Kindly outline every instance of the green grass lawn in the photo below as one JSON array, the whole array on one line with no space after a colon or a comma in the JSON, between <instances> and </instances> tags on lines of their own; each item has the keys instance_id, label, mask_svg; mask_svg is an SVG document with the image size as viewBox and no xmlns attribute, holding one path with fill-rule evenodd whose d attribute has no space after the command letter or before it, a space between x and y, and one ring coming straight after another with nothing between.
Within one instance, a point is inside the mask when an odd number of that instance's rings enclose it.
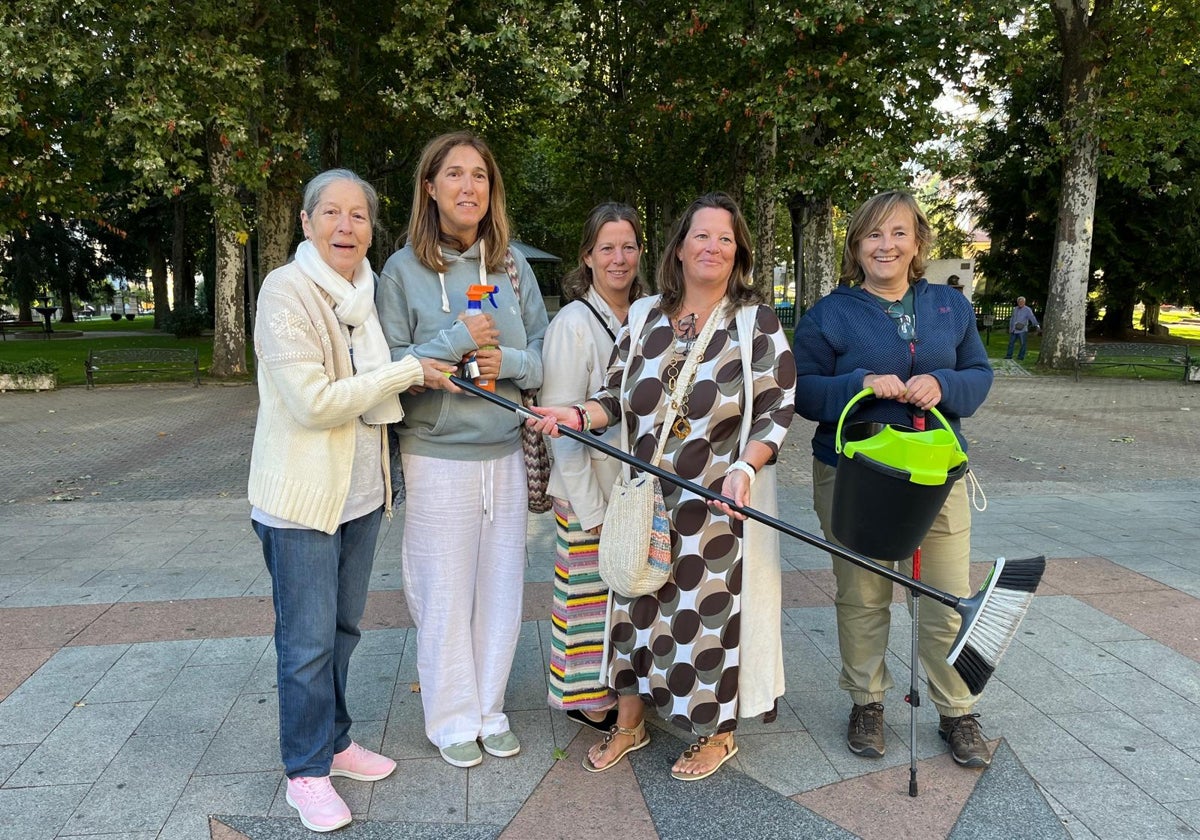
<instances>
[{"instance_id":1,"label":"green grass lawn","mask_svg":"<svg viewBox=\"0 0 1200 840\"><path fill-rule=\"evenodd\" d=\"M1180 338L1192 345L1190 355L1194 364L1200 363L1200 323L1190 323L1196 321L1196 314L1176 311L1163 314L1162 323L1170 329L1170 334L1165 343L1179 343ZM1183 373L1181 369L1168 369L1114 367L1099 369L1084 369L1082 376L1162 381L1181 381ZM1036 331L1029 334L1026 358L1017 363L1030 372L1041 375L1074 375L1073 370L1052 371L1036 367L1040 354L1042 335ZM990 340L985 330L980 333L991 360L1003 359L1007 350L1008 335L1005 327L992 328ZM1138 332L1128 340L1150 343L1164 343L1162 339L1157 339Z\"/></svg>"},{"instance_id":2,"label":"green grass lawn","mask_svg":"<svg viewBox=\"0 0 1200 840\"><path fill-rule=\"evenodd\" d=\"M141 316L133 321L123 320L119 322L98 318L73 324L54 323L55 331L79 330L86 334L82 337L49 339L34 338L18 339L11 337L0 343L0 361L24 361L35 358L46 359L59 364L58 380L60 387L83 385L87 382L84 367L89 350L134 347L197 347L202 378L212 363L212 336L178 339L173 334L154 331L152 316ZM107 374L97 384L115 384L123 382L176 381L186 382L191 378L188 371L136 374ZM247 341L248 370L253 370L253 347ZM121 333L113 336L89 335L108 332Z\"/></svg>"}]
</instances>

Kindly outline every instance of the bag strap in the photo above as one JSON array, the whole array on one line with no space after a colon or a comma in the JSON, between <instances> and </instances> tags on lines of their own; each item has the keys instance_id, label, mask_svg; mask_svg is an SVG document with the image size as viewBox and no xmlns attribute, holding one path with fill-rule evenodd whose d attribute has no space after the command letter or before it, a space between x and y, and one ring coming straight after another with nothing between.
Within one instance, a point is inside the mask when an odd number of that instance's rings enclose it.
<instances>
[{"instance_id":1,"label":"bag strap","mask_svg":"<svg viewBox=\"0 0 1200 840\"><path fill-rule=\"evenodd\" d=\"M518 300L518 305L520 305L520 281L519 274L511 248L506 252L505 261L505 267L506 271Z\"/></svg>"},{"instance_id":2,"label":"bag strap","mask_svg":"<svg viewBox=\"0 0 1200 840\"><path fill-rule=\"evenodd\" d=\"M599 312L586 298L582 297L576 299L586 306L592 313L603 328L614 342L616 341L616 335L608 325Z\"/></svg>"},{"instance_id":3,"label":"bag strap","mask_svg":"<svg viewBox=\"0 0 1200 840\"><path fill-rule=\"evenodd\" d=\"M746 305L739 308L737 315L738 340L741 354L744 394L743 416L739 438L739 458L744 450L749 440L750 430L753 420L752 412L753 394L752 348L757 311L757 306Z\"/></svg>"},{"instance_id":4,"label":"bag strap","mask_svg":"<svg viewBox=\"0 0 1200 840\"><path fill-rule=\"evenodd\" d=\"M644 297L632 303L628 314L627 323L630 339L629 352L623 369L618 401L623 401L628 377L629 361L634 352L638 339L648 317L651 307L661 300L661 295ZM630 451L627 426L622 412L618 419L620 427L620 445L622 450L626 452ZM630 465L626 462L622 462L621 467L626 481L631 480L632 471Z\"/></svg>"}]
</instances>

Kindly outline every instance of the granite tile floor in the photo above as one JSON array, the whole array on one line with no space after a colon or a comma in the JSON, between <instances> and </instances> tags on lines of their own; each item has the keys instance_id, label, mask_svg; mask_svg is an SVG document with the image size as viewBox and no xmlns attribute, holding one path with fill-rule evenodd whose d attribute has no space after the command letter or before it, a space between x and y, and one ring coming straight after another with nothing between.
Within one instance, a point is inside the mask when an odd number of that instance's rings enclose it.
<instances>
[{"instance_id":1,"label":"granite tile floor","mask_svg":"<svg viewBox=\"0 0 1200 840\"><path fill-rule=\"evenodd\" d=\"M1200 448L1200 388L1134 381L999 375L988 403L965 426L987 507L974 515L973 574L981 578L996 556L1048 555L1047 573L1026 619L977 707L996 756L987 771L955 767L936 733L936 712L928 702L917 710L918 797L909 797L908 616L897 593L889 662L897 683L887 700L888 754L878 761L857 758L843 744L849 700L836 688L838 661L829 558L816 547L784 538L784 628L788 686L775 724L747 721L739 729L739 754L712 779L685 785L666 772L685 742L669 725L654 721L651 745L606 774L588 774L579 765L593 735L545 706L554 528L548 516L530 516L524 625L506 701L523 752L464 771L447 766L424 737L415 663L415 636L403 597L399 559L403 516L385 523L351 684L356 739L399 760L398 773L376 784L336 780L356 819L335 836L363 838L827 838L1174 838L1200 835L1200 573L1195 528L1200 519L1200 482L1193 456ZM81 838L188 840L310 837L284 801L277 746L270 588L243 496L256 403L254 387L117 386L0 397L0 839ZM781 517L817 534L809 481L808 422L797 420L780 461Z\"/></svg>"}]
</instances>

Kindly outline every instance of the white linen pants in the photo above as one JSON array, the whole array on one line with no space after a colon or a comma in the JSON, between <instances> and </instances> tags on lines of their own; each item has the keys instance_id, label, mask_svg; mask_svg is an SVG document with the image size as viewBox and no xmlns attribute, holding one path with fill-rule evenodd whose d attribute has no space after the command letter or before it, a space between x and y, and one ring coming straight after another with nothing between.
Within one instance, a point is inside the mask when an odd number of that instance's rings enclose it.
<instances>
[{"instance_id":1,"label":"white linen pants","mask_svg":"<svg viewBox=\"0 0 1200 840\"><path fill-rule=\"evenodd\" d=\"M402 457L407 491L402 557L405 596L417 628L417 663L427 738L439 748L510 730L502 705L521 626L527 522L527 481L523 455L520 450L497 460L457 461L406 454Z\"/></svg>"}]
</instances>

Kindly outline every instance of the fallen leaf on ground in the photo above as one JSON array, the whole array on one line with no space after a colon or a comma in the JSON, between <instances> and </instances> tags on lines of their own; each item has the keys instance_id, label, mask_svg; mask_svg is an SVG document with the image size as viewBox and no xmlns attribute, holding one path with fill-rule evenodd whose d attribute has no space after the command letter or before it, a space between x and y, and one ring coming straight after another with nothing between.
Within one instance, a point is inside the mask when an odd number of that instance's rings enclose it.
<instances>
[{"instance_id":1,"label":"fallen leaf on ground","mask_svg":"<svg viewBox=\"0 0 1200 840\"><path fill-rule=\"evenodd\" d=\"M1112 438L1110 442L1131 443L1135 442L1135 437L1127 435L1117 438Z\"/></svg>"}]
</instances>

